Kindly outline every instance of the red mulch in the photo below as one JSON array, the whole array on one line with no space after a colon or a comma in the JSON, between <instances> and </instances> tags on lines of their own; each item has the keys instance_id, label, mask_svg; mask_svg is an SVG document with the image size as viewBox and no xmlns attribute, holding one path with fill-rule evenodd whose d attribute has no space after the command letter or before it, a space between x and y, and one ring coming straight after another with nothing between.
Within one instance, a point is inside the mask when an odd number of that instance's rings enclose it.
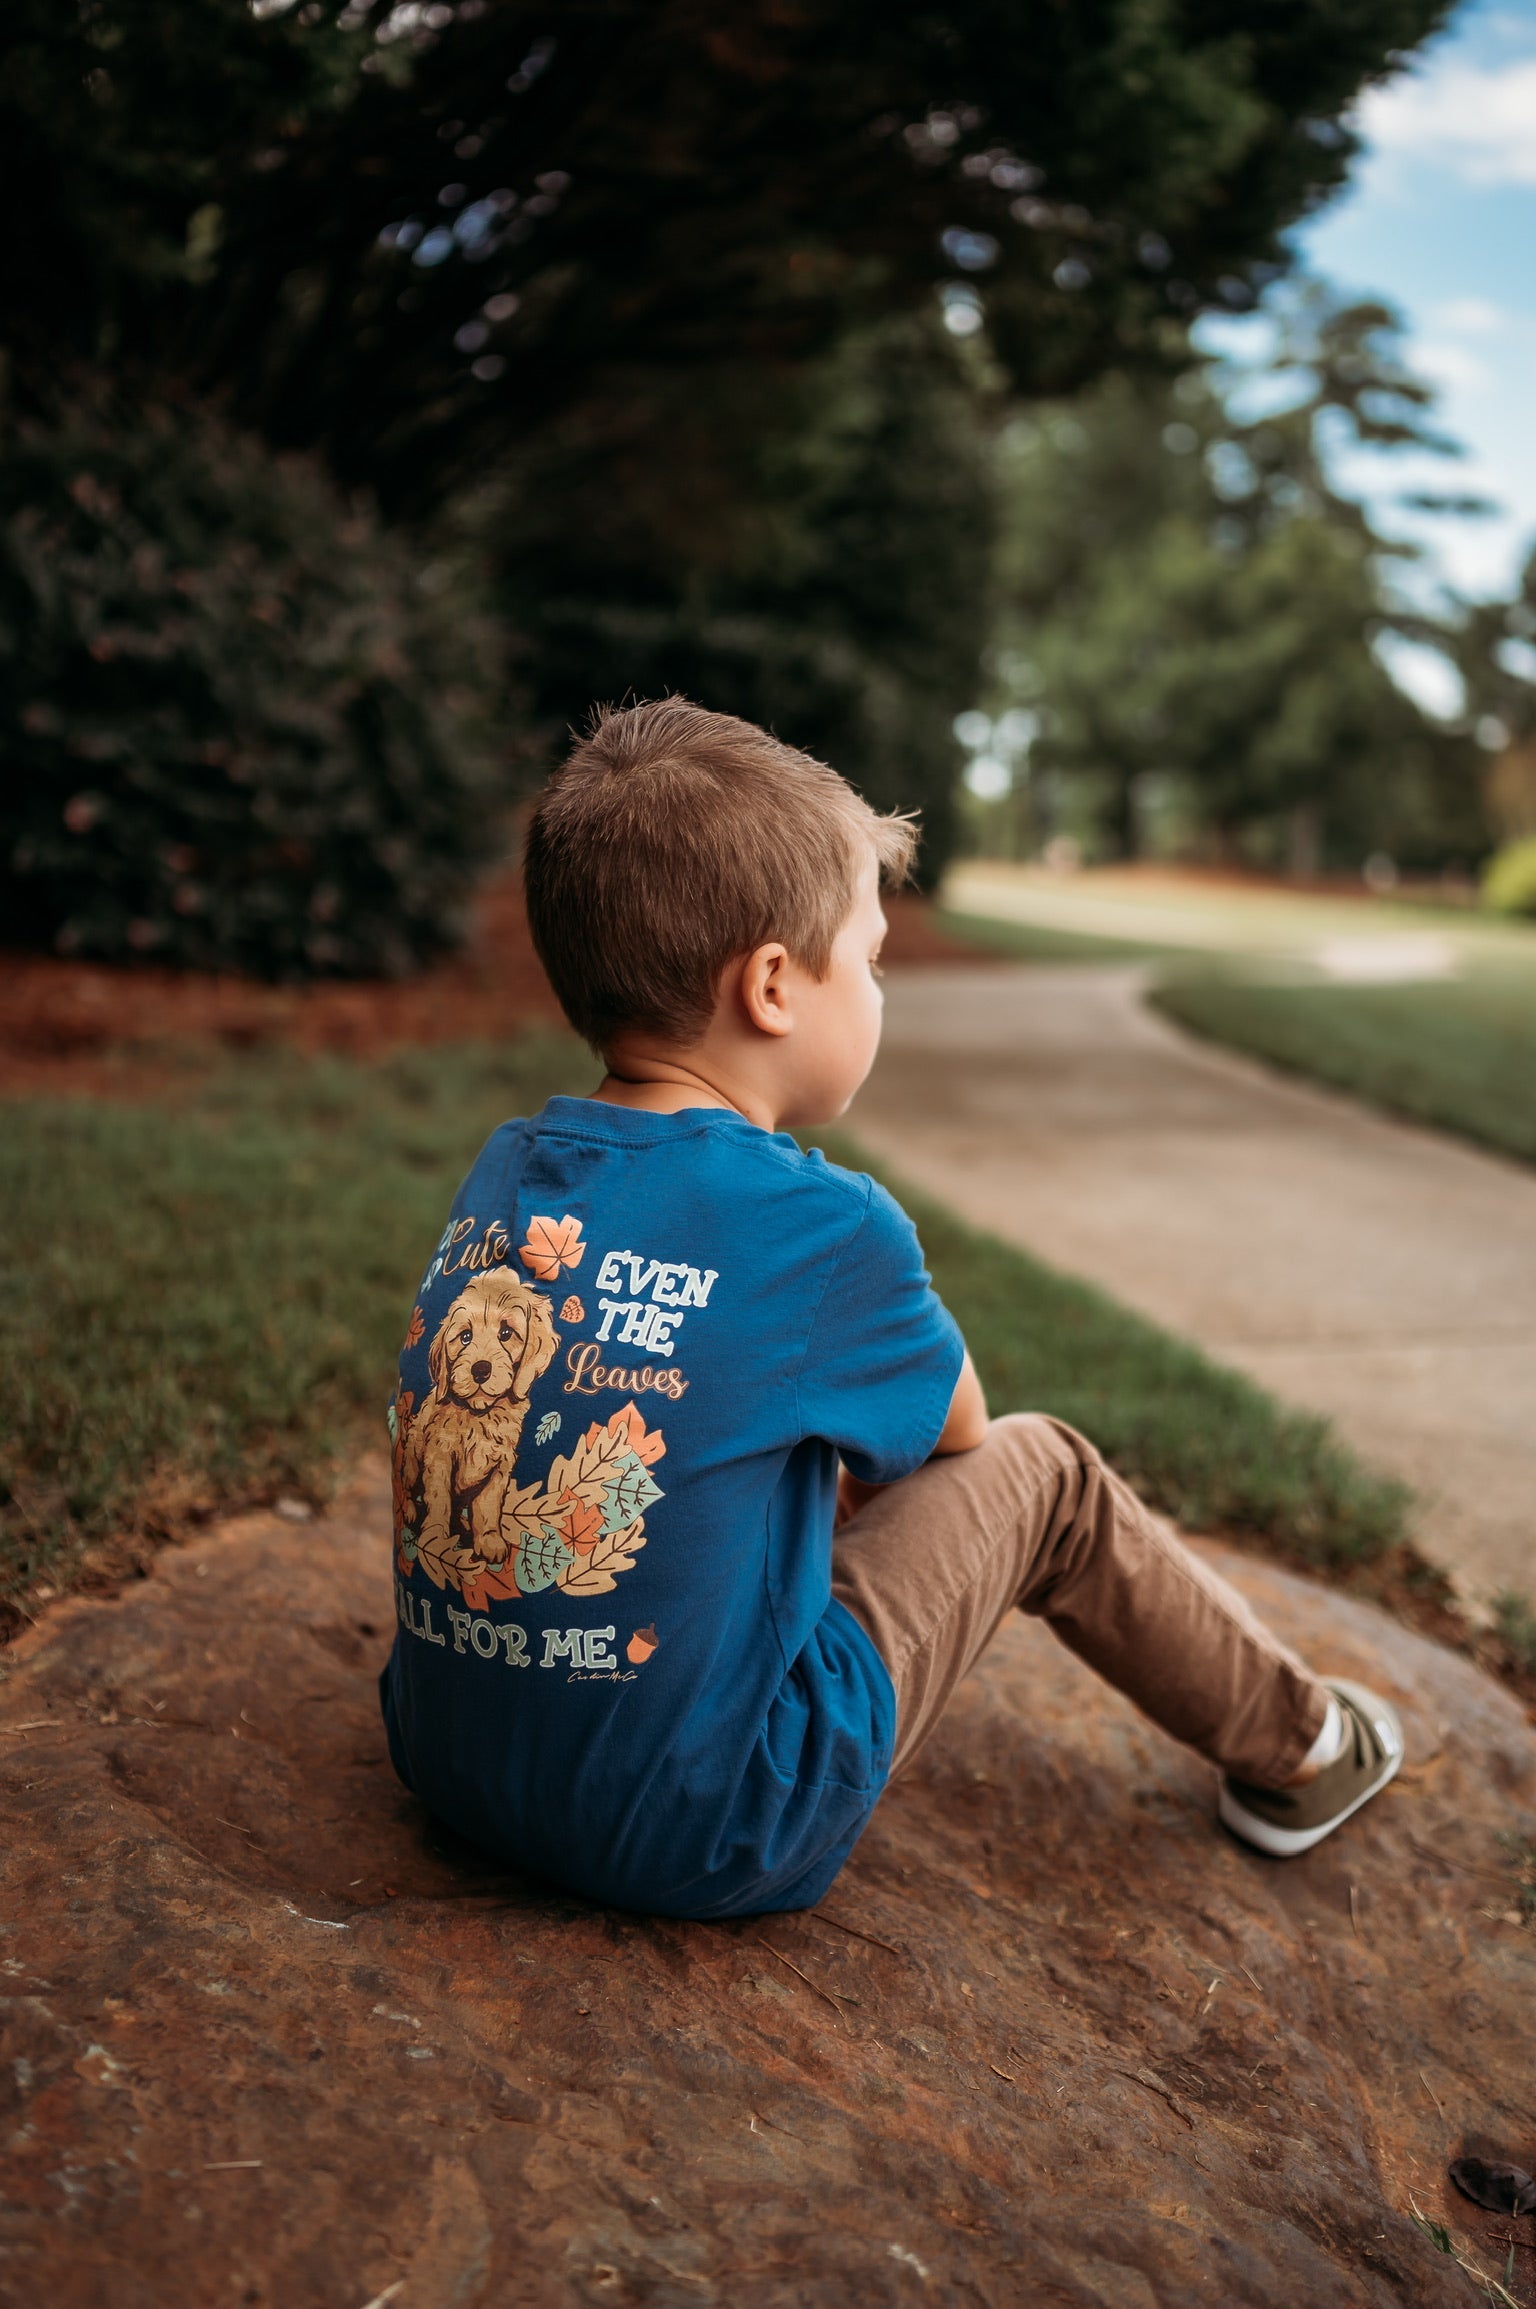
<instances>
[{"instance_id":1,"label":"red mulch","mask_svg":"<svg viewBox=\"0 0 1536 2309\"><path fill-rule=\"evenodd\" d=\"M473 938L463 951L415 978L276 987L245 979L139 966L119 967L12 952L0 969L0 1092L135 1096L155 1089L188 1045L244 1049L266 1044L368 1057L399 1046L500 1038L530 1024L559 1024L561 1014L530 940L519 877L514 872L490 881L481 893ZM886 958L894 964L975 961L975 951L937 930L926 902L906 895L886 902L891 924Z\"/></svg>"}]
</instances>

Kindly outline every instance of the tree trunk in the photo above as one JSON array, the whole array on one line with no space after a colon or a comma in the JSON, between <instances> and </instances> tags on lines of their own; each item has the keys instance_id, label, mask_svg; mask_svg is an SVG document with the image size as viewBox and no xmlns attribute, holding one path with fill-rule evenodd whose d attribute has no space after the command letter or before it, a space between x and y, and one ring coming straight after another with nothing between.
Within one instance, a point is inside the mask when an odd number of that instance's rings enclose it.
<instances>
[{"instance_id":1,"label":"tree trunk","mask_svg":"<svg viewBox=\"0 0 1536 2309\"><path fill-rule=\"evenodd\" d=\"M1289 817L1287 847L1287 872L1290 879L1303 882L1315 880L1319 874L1321 859L1321 816L1316 804L1298 804L1292 810Z\"/></svg>"},{"instance_id":2,"label":"tree trunk","mask_svg":"<svg viewBox=\"0 0 1536 2309\"><path fill-rule=\"evenodd\" d=\"M1132 772L1117 773L1110 815L1110 828L1117 857L1132 860L1140 854L1139 826L1135 800L1135 780Z\"/></svg>"}]
</instances>

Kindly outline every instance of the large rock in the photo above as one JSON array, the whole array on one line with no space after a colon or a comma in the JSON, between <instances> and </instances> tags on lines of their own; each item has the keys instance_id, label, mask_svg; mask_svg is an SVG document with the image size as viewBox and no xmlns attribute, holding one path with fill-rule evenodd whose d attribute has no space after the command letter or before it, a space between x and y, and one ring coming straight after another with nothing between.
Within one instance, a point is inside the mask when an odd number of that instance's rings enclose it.
<instances>
[{"instance_id":1,"label":"large rock","mask_svg":"<svg viewBox=\"0 0 1536 2309\"><path fill-rule=\"evenodd\" d=\"M647 1922L494 1876L441 1841L389 1772L373 1687L391 1627L382 1475L368 1474L323 1522L249 1516L173 1553L123 1598L63 1605L17 1647L0 1699L0 1760L10 1824L3 1955L9 2002L7 2203L0 2219L0 2296L27 2309L354 2309L393 2286L400 2309L546 2304L1052 2303L1124 2308L1467 2303L1474 2291L1409 2220L1411 2202L1478 2241L1481 2217L1447 2205L1444 2164L1463 2145L1536 2163L1528 2096L1533 1938L1517 1925L1502 1831L1528 1820L1536 1745L1517 1705L1464 1664L1372 1612L1244 1558L1220 1559L1255 1602L1320 1664L1379 1682L1405 1709L1413 1759L1398 1788L1308 1860L1276 1865L1242 1851L1213 1827L1210 1774L1104 1691L1036 1625L1009 1627L915 1770L889 1797L821 1912L724 1926Z\"/></svg>"}]
</instances>

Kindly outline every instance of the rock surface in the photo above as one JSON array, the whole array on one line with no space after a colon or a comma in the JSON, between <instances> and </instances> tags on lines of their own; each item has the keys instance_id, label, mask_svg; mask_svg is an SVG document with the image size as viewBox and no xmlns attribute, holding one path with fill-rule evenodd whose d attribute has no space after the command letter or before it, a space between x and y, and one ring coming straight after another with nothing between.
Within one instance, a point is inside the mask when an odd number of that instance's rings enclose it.
<instances>
[{"instance_id":1,"label":"rock surface","mask_svg":"<svg viewBox=\"0 0 1536 2309\"><path fill-rule=\"evenodd\" d=\"M1210 1774L1100 1687L1035 1624L1007 1629L818 1912L722 1926L644 1921L494 1876L440 1839L390 1775L373 1690L391 1627L382 1470L359 1479L323 1521L248 1516L172 1553L121 1599L64 1604L15 1648L0 1698L7 1837L3 1915L8 2175L0 2228L0 2300L28 2309L358 2309L390 2289L400 2309L549 2304L1047 2303L1130 2309L1468 2303L1477 2292L1410 2222L1411 2200L1500 2269L1504 2224L1453 2199L1443 2172L1458 2149L1536 2163L1528 2080L1536 1935L1518 1927L1502 1831L1532 1828L1536 1743L1516 1703L1465 1665L1370 1611L1243 1558L1221 1558L1259 1607L1320 1665L1378 1681L1404 1708L1412 1756L1400 1787L1304 1861L1279 1866L1243 1852L1212 1826Z\"/></svg>"}]
</instances>

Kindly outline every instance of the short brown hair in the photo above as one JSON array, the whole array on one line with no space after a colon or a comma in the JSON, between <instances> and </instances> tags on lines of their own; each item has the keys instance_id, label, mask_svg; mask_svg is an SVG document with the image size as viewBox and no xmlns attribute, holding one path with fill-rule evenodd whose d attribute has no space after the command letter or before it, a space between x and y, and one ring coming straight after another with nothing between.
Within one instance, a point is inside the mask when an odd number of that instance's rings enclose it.
<instances>
[{"instance_id":1,"label":"short brown hair","mask_svg":"<svg viewBox=\"0 0 1536 2309\"><path fill-rule=\"evenodd\" d=\"M888 880L900 882L910 869L918 838L910 815L879 816L833 769L741 719L707 711L675 696L618 709L601 708L539 799L528 827L524 863L529 919L536 947L571 1024L599 1051L622 1027L638 1026L684 1046L698 1038L711 1016L721 973L731 960L775 939L817 977L825 976L836 936L851 912L866 842Z\"/></svg>"}]
</instances>

